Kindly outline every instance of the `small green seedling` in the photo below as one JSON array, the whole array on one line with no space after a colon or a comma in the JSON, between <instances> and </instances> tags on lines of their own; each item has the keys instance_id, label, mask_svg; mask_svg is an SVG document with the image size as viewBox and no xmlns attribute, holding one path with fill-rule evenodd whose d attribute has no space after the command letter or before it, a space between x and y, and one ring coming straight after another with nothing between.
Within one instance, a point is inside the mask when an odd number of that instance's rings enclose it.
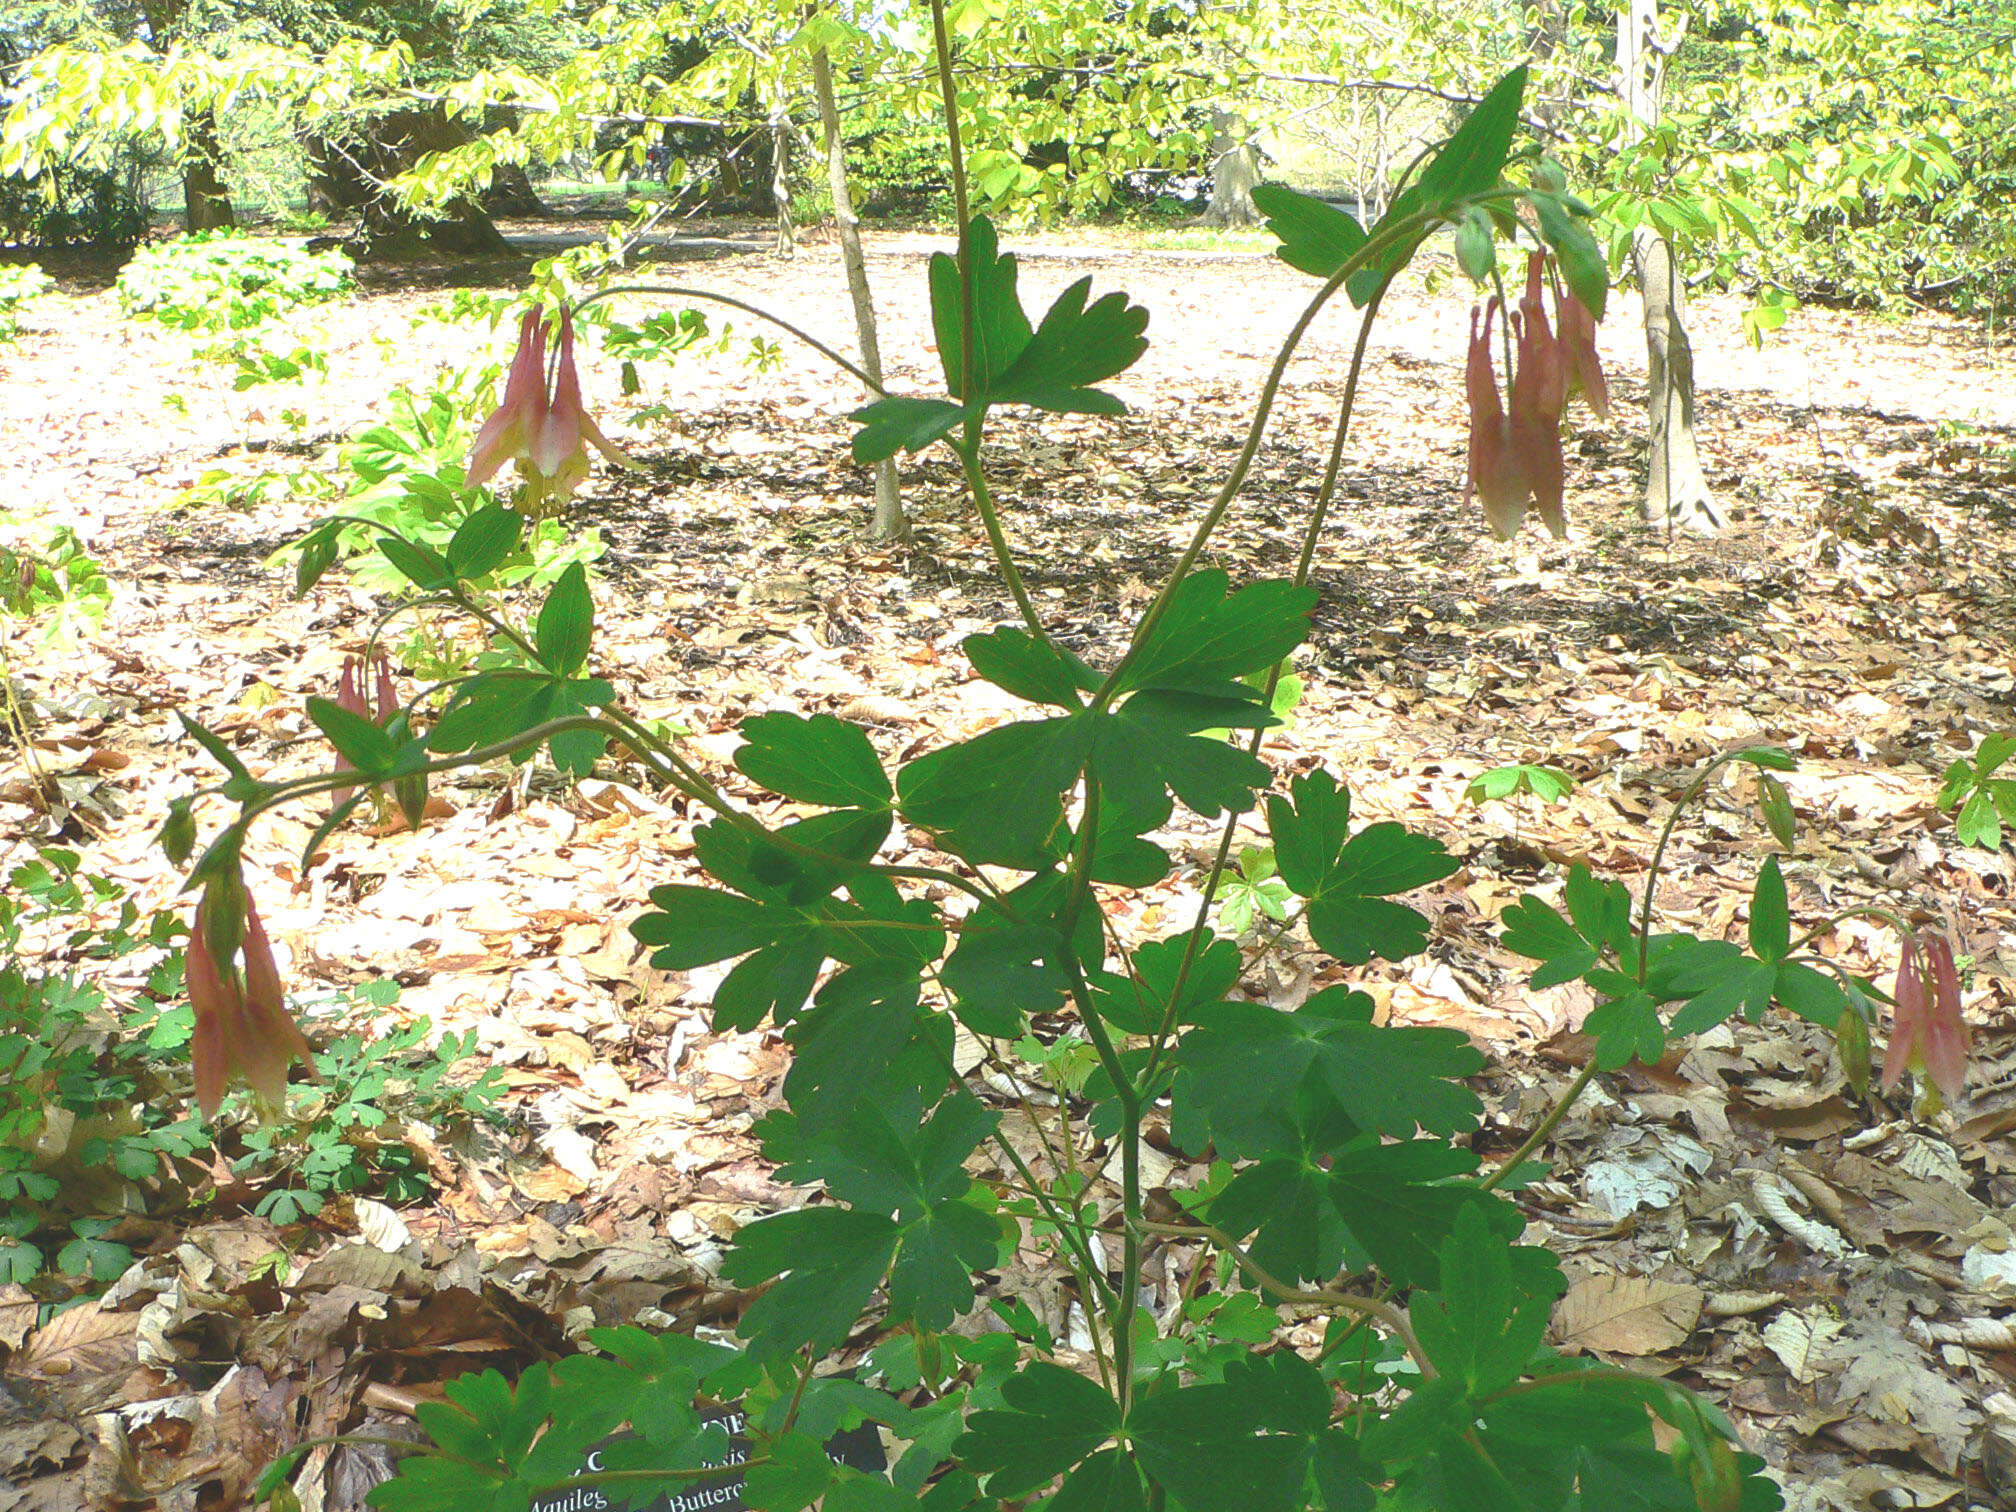
<instances>
[{"instance_id":1,"label":"small green seedling","mask_svg":"<svg viewBox=\"0 0 2016 1512\"><path fill-rule=\"evenodd\" d=\"M1280 924L1287 920L1293 894L1285 881L1277 877L1275 854L1272 846L1247 846L1240 849L1236 875L1225 878L1221 884L1219 926L1232 936L1241 936L1251 927L1257 913Z\"/></svg>"},{"instance_id":2,"label":"small green seedling","mask_svg":"<svg viewBox=\"0 0 2016 1512\"><path fill-rule=\"evenodd\" d=\"M1946 769L1936 805L1943 814L1959 808L1955 834L1962 844L1993 850L2000 847L2004 823L2016 830L2016 777L1994 777L1995 773L2016 754L2016 732L1986 735L1972 762L1957 760Z\"/></svg>"}]
</instances>

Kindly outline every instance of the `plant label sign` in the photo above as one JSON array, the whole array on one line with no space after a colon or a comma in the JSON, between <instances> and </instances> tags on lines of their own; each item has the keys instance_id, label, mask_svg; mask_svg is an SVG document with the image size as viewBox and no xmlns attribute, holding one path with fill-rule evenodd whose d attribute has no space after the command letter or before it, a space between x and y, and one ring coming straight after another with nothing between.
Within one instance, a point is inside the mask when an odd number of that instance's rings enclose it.
<instances>
[{"instance_id":1,"label":"plant label sign","mask_svg":"<svg viewBox=\"0 0 2016 1512\"><path fill-rule=\"evenodd\" d=\"M751 1445L743 1433L747 1422L739 1405L702 1415L703 1424L720 1424L730 1435L729 1451L720 1463L724 1472L718 1477L691 1481L683 1491L634 1508L631 1512L745 1512L746 1473L737 1468L748 1458ZM881 1473L887 1469L887 1460L878 1427L872 1421L834 1435L825 1446L833 1462L866 1472ZM597 1512L627 1505L619 1496L594 1486L584 1485L532 1499L527 1512ZM601 1469L601 1451L590 1452L579 1474L592 1474ZM625 1433L608 1442L634 1436Z\"/></svg>"}]
</instances>

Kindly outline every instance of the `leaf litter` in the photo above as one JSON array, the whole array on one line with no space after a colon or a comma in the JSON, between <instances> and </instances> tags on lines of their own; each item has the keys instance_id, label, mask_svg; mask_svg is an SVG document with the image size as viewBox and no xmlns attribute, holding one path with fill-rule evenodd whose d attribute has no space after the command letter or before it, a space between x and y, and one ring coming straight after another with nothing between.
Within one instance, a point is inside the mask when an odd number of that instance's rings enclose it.
<instances>
[{"instance_id":1,"label":"leaf litter","mask_svg":"<svg viewBox=\"0 0 2016 1512\"><path fill-rule=\"evenodd\" d=\"M1265 751L1283 778L1327 763L1348 776L1358 814L1427 828L1463 865L1426 895L1435 928L1424 956L1351 974L1393 1021L1461 1027L1493 1052L1482 1154L1507 1155L1590 1054L1575 987L1532 993L1492 921L1576 860L1638 885L1666 810L1700 762L1736 743L1786 744L1801 850L1785 863L1796 911L1888 900L1961 929L1977 1058L1968 1095L1931 1126L1846 1089L1825 1036L1793 1021L1710 1031L1659 1063L1606 1075L1557 1135L1555 1172L1520 1197L1572 1276L1554 1340L1709 1390L1809 1509L2016 1504L2016 1239L2011 1239L2016 873L2008 853L1962 852L1930 802L1944 764L2016 719L2016 528L2008 351L1951 322L1804 311L1762 356L1742 349L1732 306L1700 312L1705 455L1739 523L1716 541L1668 543L1634 523L1644 367L1622 314L1599 333L1623 422L1570 434L1570 540L1496 547L1462 507L1461 301L1414 293L1376 339L1336 522L1318 559L1315 634L1296 662L1307 696ZM102 1296L52 1313L49 1292L0 1287L0 1509L238 1506L264 1458L311 1434L411 1438L411 1409L460 1372L553 1357L595 1323L731 1328L746 1300L720 1278L722 1248L744 1221L803 1202L760 1161L752 1134L789 1062L774 1034L713 1034L706 1009L720 971L651 972L625 930L651 885L688 880L695 813L619 766L573 792L484 773L448 785L421 836L338 831L304 876L298 815L256 832L270 929L297 992L396 978L394 1019L467 1030L504 1079L509 1121L456 1144L415 1125L387 1130L432 1176L435 1197L397 1211L360 1199L283 1228L249 1215L259 1191L200 1161L136 1197L135 1265ZM216 396L171 413L163 395L216 387L164 336L120 322L103 290L75 280L12 353L0 488L63 508L124 591L101 640L18 667L53 786L37 788L13 751L0 779L11 867L36 840L88 844L87 866L164 905L174 889L150 843L167 798L210 779L171 720L186 705L257 765L299 763L304 709L369 630L369 599L334 582L295 605L260 562L312 519L309 506L170 508L204 472L306 463L276 401ZM606 539L597 654L644 714L685 724L688 753L740 800L772 807L731 765L742 718L780 710L860 721L890 762L1012 717L1012 706L969 675L958 641L1012 617L950 466L928 455L903 464L914 544L866 543L867 476L845 458L849 386L790 351L775 372L690 358L647 391L672 417L618 428L646 474L596 477L577 512ZM1109 658L1224 470L1262 368L1304 290L1271 261L1039 244L1025 275L1042 295L1088 272L1151 308L1149 357L1112 385L1134 412L1115 421L1009 418L986 461L1043 611L1074 651ZM1316 482L1351 329L1326 320L1297 364L1218 562L1238 578L1285 573ZM1659 907L1698 929L1740 931L1764 835L1749 788L1732 781L1675 834ZM396 378L372 334L401 327L428 296L382 289L329 315L331 381L296 396L307 438L343 435ZM1112 1179L1075 1100L981 1066L1009 1139L1039 1173ZM705 281L838 332L833 253L710 265ZM872 244L895 388L929 379L921 240ZM1181 825L1165 839L1182 866L1125 921L1144 935L1188 926L1213 840ZM310 1506L358 1506L391 1450L318 1450L297 1480ZM1027 1245L992 1288L1085 1343L1042 1253ZM1578 784L1559 804L1463 799L1481 772L1520 762L1559 768ZM1341 977L1335 962L1291 941L1267 946L1265 999L1290 1007ZM1856 922L1824 947L1849 971L1886 975L1896 942ZM1173 1303L1199 1257L1171 1245L1150 1251L1157 1308ZM1171 1186L1200 1174L1173 1148L1150 1147ZM487 343L451 328L437 360L458 364Z\"/></svg>"}]
</instances>

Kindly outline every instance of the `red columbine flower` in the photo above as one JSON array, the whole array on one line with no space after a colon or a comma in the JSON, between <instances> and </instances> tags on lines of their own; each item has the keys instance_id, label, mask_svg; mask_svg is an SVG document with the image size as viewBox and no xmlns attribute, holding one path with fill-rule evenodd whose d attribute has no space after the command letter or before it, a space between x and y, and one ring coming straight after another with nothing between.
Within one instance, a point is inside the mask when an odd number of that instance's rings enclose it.
<instances>
[{"instance_id":1,"label":"red columbine flower","mask_svg":"<svg viewBox=\"0 0 2016 1512\"><path fill-rule=\"evenodd\" d=\"M1946 1098L1957 1097L1965 1086L1968 1056L1968 1035L1962 1014L1959 977L1949 940L1942 934L1926 929L1915 940L1906 938L1894 988L1895 1007L1892 1031L1880 1085L1887 1091L1895 1087L1908 1067L1919 1084L1919 1112L1937 1113ZM1921 950L1926 960L1922 969L1919 958Z\"/></svg>"},{"instance_id":2,"label":"red columbine flower","mask_svg":"<svg viewBox=\"0 0 2016 1512\"><path fill-rule=\"evenodd\" d=\"M188 993L196 1017L191 1047L197 1102L205 1118L214 1118L231 1077L242 1076L263 1101L283 1105L289 1065L298 1058L316 1076L310 1048L285 1006L283 989L268 939L251 898L235 869L210 881L197 908L185 965Z\"/></svg>"},{"instance_id":3,"label":"red columbine flower","mask_svg":"<svg viewBox=\"0 0 2016 1512\"><path fill-rule=\"evenodd\" d=\"M1528 281L1516 324L1518 360L1510 398L1510 422L1514 447L1537 508L1551 533L1558 539L1565 535L1564 499L1565 471L1559 425L1566 401L1567 375L1560 345L1550 327L1543 304L1543 255L1535 252L1529 259Z\"/></svg>"},{"instance_id":4,"label":"red columbine flower","mask_svg":"<svg viewBox=\"0 0 2016 1512\"><path fill-rule=\"evenodd\" d=\"M366 664L356 656L345 657L335 703L345 711L383 727L403 708L389 670L389 661L383 650L372 654L369 666L375 677L371 694L367 695L364 688ZM338 807L348 801L355 789L348 787L332 789L332 801ZM339 751L336 756L337 770L351 769L351 763Z\"/></svg>"},{"instance_id":5,"label":"red columbine flower","mask_svg":"<svg viewBox=\"0 0 2016 1512\"><path fill-rule=\"evenodd\" d=\"M1490 528L1500 539L1509 539L1520 528L1530 490L1513 443L1512 431L1501 402L1491 344L1491 328L1500 303L1494 296L1481 310L1473 306L1465 385L1471 411L1466 496L1480 496Z\"/></svg>"},{"instance_id":6,"label":"red columbine flower","mask_svg":"<svg viewBox=\"0 0 2016 1512\"><path fill-rule=\"evenodd\" d=\"M604 436L584 408L573 350L572 314L562 308L554 371L549 382L546 363L546 333L542 310L535 308L525 314L503 401L479 431L465 471L470 484L486 483L506 460L514 460L525 486L516 507L534 518L545 512L548 501L563 501L589 474L587 447L592 444L607 460L630 468L636 465Z\"/></svg>"},{"instance_id":7,"label":"red columbine flower","mask_svg":"<svg viewBox=\"0 0 2016 1512\"><path fill-rule=\"evenodd\" d=\"M1594 348L1594 320L1574 298L1556 298L1556 321L1551 325L1545 307L1545 254L1530 254L1526 287L1517 312L1507 312L1517 354L1508 412L1501 407L1489 334L1499 302L1495 297L1484 306L1481 326L1474 308L1465 382L1471 410L1468 489L1483 498L1488 523L1501 540L1516 534L1530 500L1556 538L1565 535L1564 494L1566 476L1559 427L1569 393L1579 385L1598 414L1607 413L1607 390Z\"/></svg>"},{"instance_id":8,"label":"red columbine flower","mask_svg":"<svg viewBox=\"0 0 2016 1512\"><path fill-rule=\"evenodd\" d=\"M1599 419L1608 417L1607 383L1595 345L1595 320L1588 309L1571 293L1560 302L1557 310L1560 342L1566 362L1567 386L1570 395L1580 392L1591 410Z\"/></svg>"}]
</instances>

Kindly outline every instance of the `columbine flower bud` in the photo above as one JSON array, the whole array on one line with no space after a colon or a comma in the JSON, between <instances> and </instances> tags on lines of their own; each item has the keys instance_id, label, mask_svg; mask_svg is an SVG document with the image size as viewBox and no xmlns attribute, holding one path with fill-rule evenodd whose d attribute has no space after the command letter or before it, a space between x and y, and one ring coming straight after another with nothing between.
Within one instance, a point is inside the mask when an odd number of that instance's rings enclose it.
<instances>
[{"instance_id":1,"label":"columbine flower bud","mask_svg":"<svg viewBox=\"0 0 2016 1512\"><path fill-rule=\"evenodd\" d=\"M1906 938L1894 988L1895 1013L1880 1086L1887 1092L1896 1086L1908 1068L1919 1085L1918 1111L1927 1115L1938 1112L1947 1098L1956 1097L1965 1087L1968 1056L1968 1035L1962 1012L1959 976L1949 940L1943 934L1924 929L1915 940Z\"/></svg>"},{"instance_id":2,"label":"columbine flower bud","mask_svg":"<svg viewBox=\"0 0 2016 1512\"><path fill-rule=\"evenodd\" d=\"M185 961L186 982L195 1019L191 1050L197 1102L206 1119L215 1117L231 1078L241 1075L263 1101L276 1106L284 1104L288 1067L297 1058L316 1076L311 1051L285 1006L284 993L268 938L239 874L234 869L211 880L198 906Z\"/></svg>"},{"instance_id":3,"label":"columbine flower bud","mask_svg":"<svg viewBox=\"0 0 2016 1512\"><path fill-rule=\"evenodd\" d=\"M480 429L465 472L470 484L488 482L505 460L514 460L525 485L516 507L533 518L545 512L549 502L563 501L589 474L587 447L592 444L607 460L629 468L636 465L606 438L584 408L574 355L571 313L561 310L554 372L550 384L546 372L546 334L542 313L536 309L526 312L502 403Z\"/></svg>"}]
</instances>

